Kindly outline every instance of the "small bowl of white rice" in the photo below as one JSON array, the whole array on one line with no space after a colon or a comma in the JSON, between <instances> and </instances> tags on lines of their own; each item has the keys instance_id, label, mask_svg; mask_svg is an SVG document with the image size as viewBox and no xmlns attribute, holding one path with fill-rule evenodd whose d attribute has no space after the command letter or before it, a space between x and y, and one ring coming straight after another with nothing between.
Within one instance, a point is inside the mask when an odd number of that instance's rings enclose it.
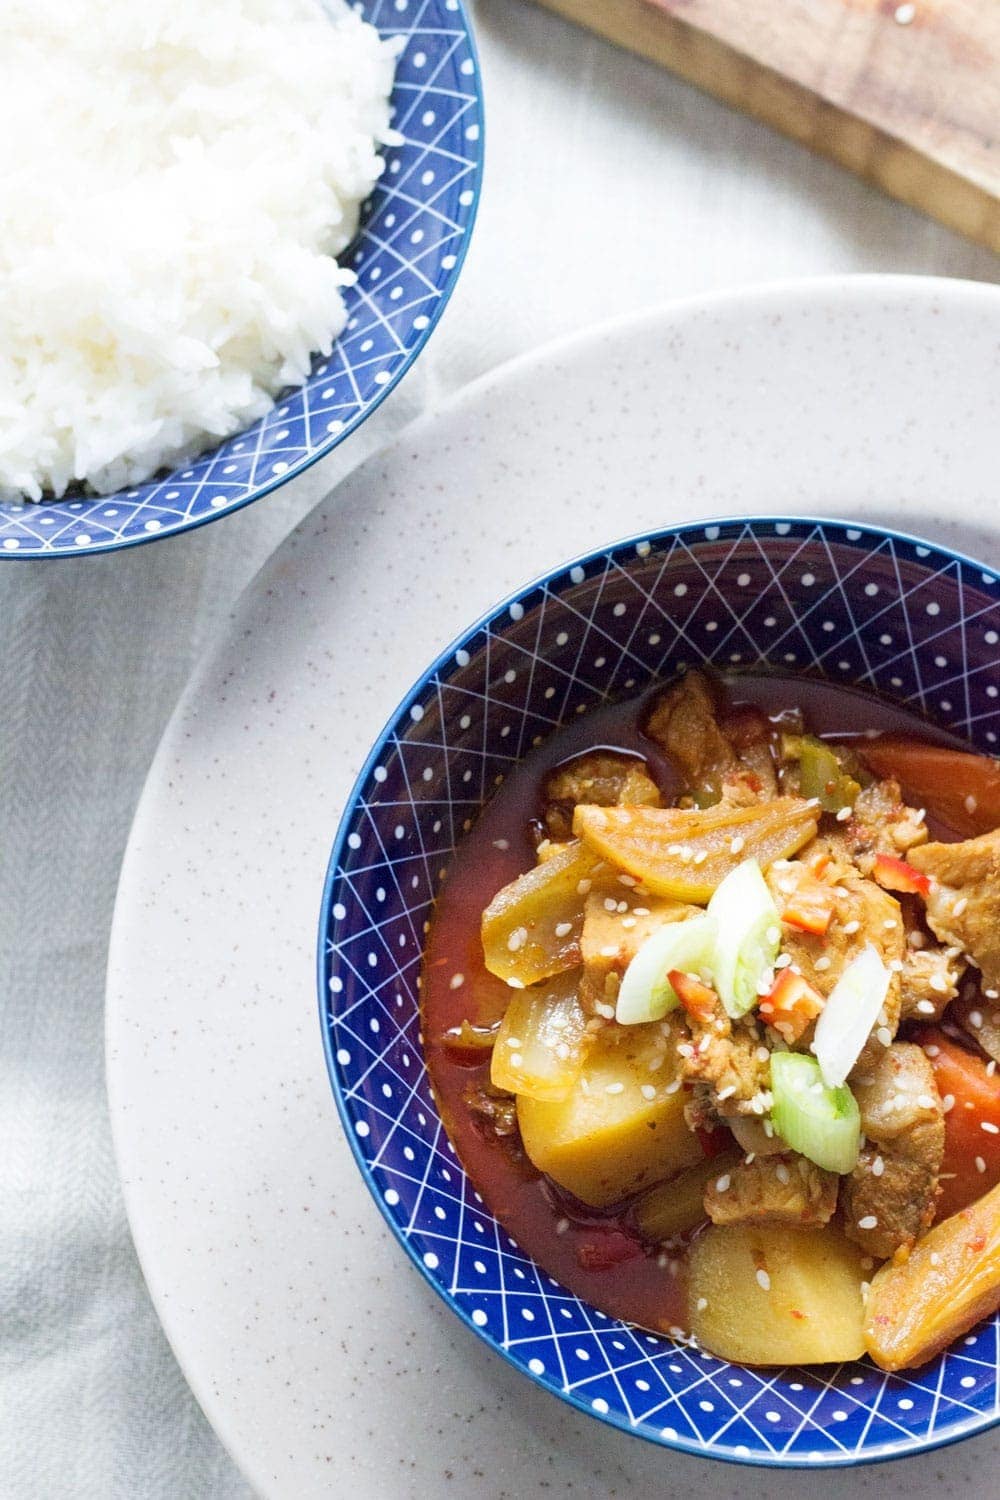
<instances>
[{"instance_id":1,"label":"small bowl of white rice","mask_svg":"<svg viewBox=\"0 0 1000 1500\"><path fill-rule=\"evenodd\" d=\"M475 44L460 0L211 0L7 0L0 25L0 557L56 557L114 550L193 528L260 498L316 461L353 432L415 362L459 275L476 210L482 166L482 104Z\"/></svg>"}]
</instances>

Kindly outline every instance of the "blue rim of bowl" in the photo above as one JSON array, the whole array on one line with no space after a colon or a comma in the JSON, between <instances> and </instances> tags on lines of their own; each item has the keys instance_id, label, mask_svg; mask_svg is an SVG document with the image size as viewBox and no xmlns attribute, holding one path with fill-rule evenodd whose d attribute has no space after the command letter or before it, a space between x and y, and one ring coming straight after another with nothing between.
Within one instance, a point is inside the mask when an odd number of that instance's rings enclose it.
<instances>
[{"instance_id":1,"label":"blue rim of bowl","mask_svg":"<svg viewBox=\"0 0 1000 1500\"><path fill-rule=\"evenodd\" d=\"M593 1419L660 1448L738 1466L784 1470L825 1470L850 1468L908 1458L952 1445L1000 1425L1000 1391L997 1408L946 1431L894 1448L816 1458L743 1454L731 1449L713 1449L678 1434L675 1438L632 1424L613 1411L600 1412L571 1391L558 1390L521 1363L484 1328L479 1327L430 1272L379 1193L352 1126L352 1118L338 1080L329 1025L325 943L338 867L358 797L383 752L385 739L431 678L445 667L463 643L506 612L509 606L550 581L641 542L659 543L670 537L704 533L706 527L809 525L868 534L927 549L928 554L974 569L1000 582L1000 570L955 549L922 536L861 519L814 515L773 513L750 516L723 515L630 534L548 568L502 598L452 639L415 681L386 720L353 783L338 823L324 881L319 917L316 973L320 1028L329 1082L345 1137L362 1178L382 1216L413 1266L449 1310L491 1351L546 1394Z\"/></svg>"},{"instance_id":2,"label":"blue rim of bowl","mask_svg":"<svg viewBox=\"0 0 1000 1500\"><path fill-rule=\"evenodd\" d=\"M377 410L413 367L436 328L452 296L461 274L478 214L484 174L485 144L484 94L478 47L465 0L455 0L455 15L464 30L476 81L474 123L478 128L477 151L472 190L473 195L464 223L464 230L454 265L449 272L427 326L391 378L345 426L283 473L266 482L253 492L219 510L157 532L126 537L76 550L20 549L16 551L0 550L0 560L31 562L108 554L185 534L234 514L279 489L325 458ZM96 504L106 503L110 496L84 497Z\"/></svg>"}]
</instances>

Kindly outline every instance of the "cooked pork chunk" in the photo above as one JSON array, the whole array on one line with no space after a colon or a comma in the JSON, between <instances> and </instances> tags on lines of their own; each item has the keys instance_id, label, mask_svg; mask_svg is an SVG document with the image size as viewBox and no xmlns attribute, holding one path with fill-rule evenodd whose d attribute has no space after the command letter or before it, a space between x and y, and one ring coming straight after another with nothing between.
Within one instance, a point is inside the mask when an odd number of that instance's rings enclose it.
<instances>
[{"instance_id":1,"label":"cooked pork chunk","mask_svg":"<svg viewBox=\"0 0 1000 1500\"><path fill-rule=\"evenodd\" d=\"M632 887L615 884L591 891L586 898L580 944L582 967L580 999L584 1009L591 1013L600 1005L614 1005L622 975L643 942L662 925L698 914L698 908L679 902L636 892Z\"/></svg>"},{"instance_id":2,"label":"cooked pork chunk","mask_svg":"<svg viewBox=\"0 0 1000 1500\"><path fill-rule=\"evenodd\" d=\"M870 943L893 973L882 1018L877 1021L876 1030L887 1028L891 1037L895 1035L900 1019L900 985L897 966L902 964L906 951L904 925L898 900L849 866L836 865L832 871L835 912L826 933L820 936L785 926L782 947L810 985L825 997L829 995L846 967ZM798 861L777 861L765 876L779 910L796 885L799 871ZM882 1045L871 1041L868 1047Z\"/></svg>"},{"instance_id":3,"label":"cooked pork chunk","mask_svg":"<svg viewBox=\"0 0 1000 1500\"><path fill-rule=\"evenodd\" d=\"M888 1259L900 1246L913 1242L932 1222L939 1190L938 1178L944 1150L944 1113L931 1065L920 1047L910 1043L895 1043L882 1051L865 1074L855 1076L852 1084L868 1144L852 1174L841 1183L841 1199L846 1233L874 1256Z\"/></svg>"},{"instance_id":4,"label":"cooked pork chunk","mask_svg":"<svg viewBox=\"0 0 1000 1500\"><path fill-rule=\"evenodd\" d=\"M906 949L901 976L901 1020L929 1021L940 1019L945 1009L958 993L958 988L965 966L954 950L931 945L920 949Z\"/></svg>"},{"instance_id":5,"label":"cooked pork chunk","mask_svg":"<svg viewBox=\"0 0 1000 1500\"><path fill-rule=\"evenodd\" d=\"M596 750L576 757L551 771L543 786L544 820L549 837L556 840L571 839L574 807L582 803L603 806L661 806L660 791L647 773L645 764L640 758L611 751Z\"/></svg>"},{"instance_id":6,"label":"cooked pork chunk","mask_svg":"<svg viewBox=\"0 0 1000 1500\"><path fill-rule=\"evenodd\" d=\"M1000 1063L1000 1001L973 994L968 998L962 998L949 1010L948 1019L962 1027L966 1032L991 1059Z\"/></svg>"},{"instance_id":7,"label":"cooked pork chunk","mask_svg":"<svg viewBox=\"0 0 1000 1500\"><path fill-rule=\"evenodd\" d=\"M732 1023L719 1004L712 1018L704 1023L689 1018L690 1042L682 1041L678 1059L681 1075L687 1082L707 1088L709 1101L702 1097L696 1100L696 1107L703 1119L712 1112L722 1119L740 1115L763 1116L769 1106L770 1065L768 1052L762 1046L755 1023L750 1018Z\"/></svg>"},{"instance_id":8,"label":"cooked pork chunk","mask_svg":"<svg viewBox=\"0 0 1000 1500\"><path fill-rule=\"evenodd\" d=\"M678 682L658 697L645 725L645 733L661 746L683 779L686 787L693 795L717 798L723 774L735 767L736 756L732 746L719 727L716 717L716 704L707 680L700 672L690 671Z\"/></svg>"},{"instance_id":9,"label":"cooked pork chunk","mask_svg":"<svg viewBox=\"0 0 1000 1500\"><path fill-rule=\"evenodd\" d=\"M829 1221L837 1207L838 1178L799 1155L788 1152L737 1164L718 1177L711 1179L705 1191L704 1204L706 1214L715 1224L768 1223L796 1225L800 1227L821 1226Z\"/></svg>"},{"instance_id":10,"label":"cooked pork chunk","mask_svg":"<svg viewBox=\"0 0 1000 1500\"><path fill-rule=\"evenodd\" d=\"M926 899L927 919L936 936L944 943L955 946L969 955L981 971L987 988L1000 987L1000 828L979 837L956 843L930 843L912 851L908 857L915 868L932 877L932 888Z\"/></svg>"},{"instance_id":11,"label":"cooked pork chunk","mask_svg":"<svg viewBox=\"0 0 1000 1500\"><path fill-rule=\"evenodd\" d=\"M924 819L904 803L899 784L893 780L876 781L861 791L855 801L852 816L843 833L852 856L864 874L868 874L876 854L881 853L897 857L926 842L928 835Z\"/></svg>"}]
</instances>

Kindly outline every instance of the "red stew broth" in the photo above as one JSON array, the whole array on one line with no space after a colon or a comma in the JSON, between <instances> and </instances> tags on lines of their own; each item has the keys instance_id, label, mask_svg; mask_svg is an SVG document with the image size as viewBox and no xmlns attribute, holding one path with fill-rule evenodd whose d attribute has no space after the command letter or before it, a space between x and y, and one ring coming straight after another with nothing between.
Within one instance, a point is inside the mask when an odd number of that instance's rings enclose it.
<instances>
[{"instance_id":1,"label":"red stew broth","mask_svg":"<svg viewBox=\"0 0 1000 1500\"><path fill-rule=\"evenodd\" d=\"M627 1207L602 1213L573 1202L539 1174L514 1140L486 1135L464 1100L468 1090L489 1084L489 1052L456 1052L441 1039L464 1020L486 1027L502 1018L512 991L484 968L480 931L481 914L499 888L536 864L530 823L539 816L543 778L556 766L590 749L605 748L641 755L669 805L681 791L679 779L663 753L639 729L656 688L644 697L598 708L562 729L526 756L486 805L456 851L435 910L425 950L422 993L422 1025L426 1062L442 1119L466 1172L492 1213L530 1258L568 1289L609 1314L655 1330L687 1328L683 1255L649 1252L630 1231ZM801 709L808 731L845 741L869 732L902 734L959 747L956 738L931 731L924 720L858 691L799 678L743 675L726 683L732 708L750 704L777 724L792 709ZM949 837L948 830L932 822L933 809L927 809L933 837Z\"/></svg>"}]
</instances>

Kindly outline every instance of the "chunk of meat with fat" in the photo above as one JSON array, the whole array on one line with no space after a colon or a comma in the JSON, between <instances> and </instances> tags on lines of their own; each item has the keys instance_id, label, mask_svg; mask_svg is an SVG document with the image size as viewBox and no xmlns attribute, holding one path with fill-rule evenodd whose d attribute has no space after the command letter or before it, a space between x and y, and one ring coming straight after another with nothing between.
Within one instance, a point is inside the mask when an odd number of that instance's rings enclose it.
<instances>
[{"instance_id":1,"label":"chunk of meat with fat","mask_svg":"<svg viewBox=\"0 0 1000 1500\"><path fill-rule=\"evenodd\" d=\"M855 800L851 818L842 831L846 846L855 862L864 874L869 874L876 855L881 853L892 857L909 856L910 851L926 842L928 835L922 812L905 805L898 781L882 780L863 788Z\"/></svg>"},{"instance_id":2,"label":"chunk of meat with fat","mask_svg":"<svg viewBox=\"0 0 1000 1500\"><path fill-rule=\"evenodd\" d=\"M666 898L656 897L618 881L601 881L587 894L580 943L582 967L580 1001L585 1010L611 1017L602 1007L614 1007L621 978L635 954L649 936L662 926L698 914L698 908Z\"/></svg>"},{"instance_id":3,"label":"chunk of meat with fat","mask_svg":"<svg viewBox=\"0 0 1000 1500\"><path fill-rule=\"evenodd\" d=\"M906 948L901 975L901 1020L912 1019L927 1022L940 1019L945 1009L956 996L965 965L955 949L930 945L918 949Z\"/></svg>"},{"instance_id":4,"label":"chunk of meat with fat","mask_svg":"<svg viewBox=\"0 0 1000 1500\"><path fill-rule=\"evenodd\" d=\"M955 843L927 843L907 856L916 869L932 878L931 889L926 898L927 920L933 932L943 943L955 946L968 955L981 971L987 988L1000 987L1000 828L979 837Z\"/></svg>"},{"instance_id":5,"label":"chunk of meat with fat","mask_svg":"<svg viewBox=\"0 0 1000 1500\"><path fill-rule=\"evenodd\" d=\"M886 1047L865 1072L854 1077L852 1085L867 1143L853 1172L841 1182L841 1203L846 1233L872 1255L885 1260L900 1247L912 1243L932 1223L939 1191L938 1179L944 1152L944 1111L930 1062L919 1046L903 1042Z\"/></svg>"},{"instance_id":6,"label":"chunk of meat with fat","mask_svg":"<svg viewBox=\"0 0 1000 1500\"><path fill-rule=\"evenodd\" d=\"M836 1174L823 1170L797 1153L785 1153L739 1163L721 1175L710 1180L704 1195L705 1212L715 1224L766 1223L818 1227L828 1223L837 1207L838 1179Z\"/></svg>"},{"instance_id":7,"label":"chunk of meat with fat","mask_svg":"<svg viewBox=\"0 0 1000 1500\"><path fill-rule=\"evenodd\" d=\"M825 934L818 935L785 926L781 943L793 966L821 996L828 997L848 964L870 943L892 973L883 1013L877 1020L875 1030L887 1029L891 1039L899 1027L901 999L900 972L906 952L905 931L899 901L872 881L863 878L851 866L835 865L829 878L835 913ZM777 861L765 875L779 911L788 895L796 889L802 867L799 861ZM865 1062L869 1048L882 1045L876 1040L869 1040L861 1059Z\"/></svg>"},{"instance_id":8,"label":"chunk of meat with fat","mask_svg":"<svg viewBox=\"0 0 1000 1500\"><path fill-rule=\"evenodd\" d=\"M688 1017L690 1040L684 1039L678 1046L680 1072L685 1081L696 1085L695 1112L698 1119L707 1123L713 1115L723 1119L741 1115L763 1117L771 1105L769 1053L762 1045L758 1029L751 1016L733 1023L718 1003L711 1018L702 1022Z\"/></svg>"},{"instance_id":9,"label":"chunk of meat with fat","mask_svg":"<svg viewBox=\"0 0 1000 1500\"><path fill-rule=\"evenodd\" d=\"M723 775L736 766L736 756L732 746L719 727L716 715L716 704L707 680L700 672L690 671L678 682L658 696L644 726L645 733L660 745L683 779L688 790L697 797L718 797Z\"/></svg>"},{"instance_id":10,"label":"chunk of meat with fat","mask_svg":"<svg viewBox=\"0 0 1000 1500\"><path fill-rule=\"evenodd\" d=\"M613 751L595 750L576 757L555 768L546 778L543 789L544 819L549 838L560 841L572 838L573 810L580 803L603 806L662 806L659 788L648 774L645 763L641 758Z\"/></svg>"}]
</instances>

